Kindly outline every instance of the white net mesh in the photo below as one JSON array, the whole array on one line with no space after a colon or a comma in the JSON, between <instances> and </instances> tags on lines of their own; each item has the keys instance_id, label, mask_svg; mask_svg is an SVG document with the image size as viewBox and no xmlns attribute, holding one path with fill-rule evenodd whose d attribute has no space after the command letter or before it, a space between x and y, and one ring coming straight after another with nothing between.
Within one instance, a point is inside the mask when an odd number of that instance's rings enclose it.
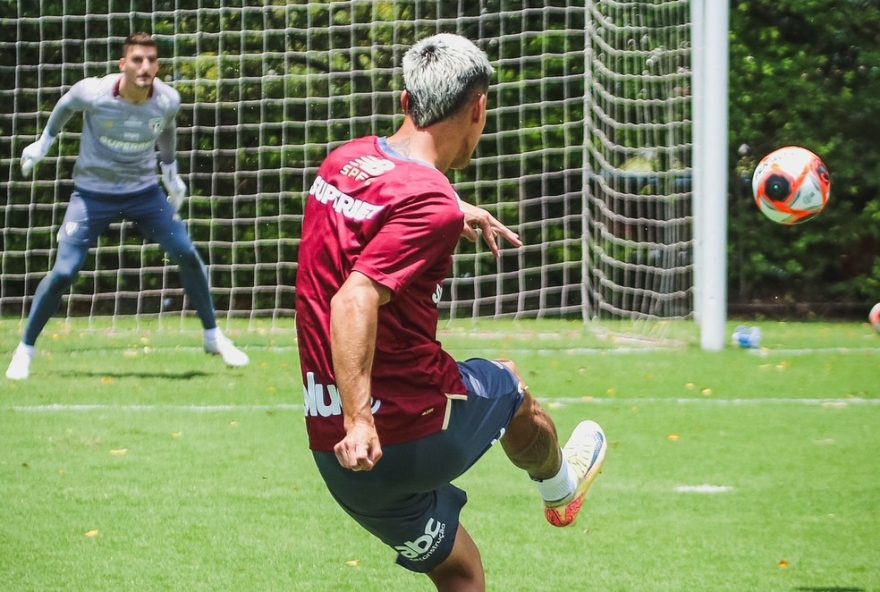
<instances>
[{"instance_id":1,"label":"white net mesh","mask_svg":"<svg viewBox=\"0 0 880 592\"><path fill-rule=\"evenodd\" d=\"M9 175L0 185L3 223L0 263L0 315L26 316L36 285L52 267L58 229L72 188L71 175L82 125L74 118L32 179L22 178L17 162L22 149L37 137L58 97L80 79L116 71L122 39L136 30L153 33L160 45L161 76L181 93L183 105L178 121L178 162L192 193L181 212L208 267L219 316L275 319L293 314L296 261L304 197L326 152L352 137L369 134L389 135L399 123L402 53L418 38L441 31L463 33L485 50L497 69L486 132L471 166L453 177L461 196L486 208L520 233L527 246L508 250L496 261L482 245L461 244L443 308L451 318L478 316L687 316L690 310L689 223L688 25L686 1L624 2L497 0L449 2L436 0L260 3L243 1L43 0L37 3L0 3L0 74L6 82L0 90L0 165ZM146 245L130 225L117 224L101 239L63 305L62 314L182 318L190 313L177 274L156 245Z\"/></svg>"},{"instance_id":2,"label":"white net mesh","mask_svg":"<svg viewBox=\"0 0 880 592\"><path fill-rule=\"evenodd\" d=\"M691 316L693 296L691 189L691 149L690 34L688 0L660 2L628 2L606 1L590 3L590 115L588 119L588 250L586 280L589 309L592 317L619 317L636 319L683 318Z\"/></svg>"}]
</instances>

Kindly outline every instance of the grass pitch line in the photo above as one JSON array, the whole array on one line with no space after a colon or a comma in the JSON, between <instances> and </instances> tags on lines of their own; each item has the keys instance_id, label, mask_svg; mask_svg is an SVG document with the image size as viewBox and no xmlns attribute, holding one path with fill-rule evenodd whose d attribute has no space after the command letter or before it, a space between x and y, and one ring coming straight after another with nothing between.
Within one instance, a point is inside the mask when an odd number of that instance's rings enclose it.
<instances>
[{"instance_id":1,"label":"grass pitch line","mask_svg":"<svg viewBox=\"0 0 880 592\"><path fill-rule=\"evenodd\" d=\"M456 356L461 357L465 354L488 358L526 356L531 355L540 357L566 355L566 356L641 355L664 353L674 353L681 350L659 347L580 347L534 348L513 347L509 348L487 347L459 347L449 348ZM64 355L81 356L89 356L96 353L107 354L118 353L124 357L133 357L142 355L176 353L204 355L203 346L161 346L143 345L145 346L95 347L79 347L74 350L62 350ZM746 349L743 354L764 358L782 356L802 356L816 354L857 355L880 355L880 347L832 347L828 348ZM266 352L274 354L290 354L298 351L297 345L286 345L254 344L245 343L239 345L242 350L248 352Z\"/></svg>"},{"instance_id":2,"label":"grass pitch line","mask_svg":"<svg viewBox=\"0 0 880 592\"><path fill-rule=\"evenodd\" d=\"M791 406L813 406L837 409L852 406L880 406L880 399L786 399L782 398L758 399L661 398L657 397L649 398L626 398L604 399L580 398L539 398L540 402L550 409L578 405L624 405L657 404L727 406L768 406L772 405ZM287 403L261 405L155 405L133 404L69 404L17 405L0 407L0 411L7 411L23 413L79 413L102 412L168 412L195 413L256 412L303 412L303 404Z\"/></svg>"},{"instance_id":3,"label":"grass pitch line","mask_svg":"<svg viewBox=\"0 0 880 592\"><path fill-rule=\"evenodd\" d=\"M552 408L556 406L567 406L575 404L611 405L616 404L656 404L671 403L679 405L743 406L785 405L804 406L818 406L830 408L843 408L852 405L880 406L880 399L848 398L837 398L833 399L825 398L746 398L730 399L703 397L699 398L674 398L652 397L630 398L594 398L590 397L570 398L539 398L540 402Z\"/></svg>"},{"instance_id":4,"label":"grass pitch line","mask_svg":"<svg viewBox=\"0 0 880 592\"><path fill-rule=\"evenodd\" d=\"M104 404L49 404L45 405L13 406L1 408L5 410L24 413L81 413L115 411L128 412L164 412L168 411L190 413L257 412L288 411L303 411L303 404L244 405L176 405Z\"/></svg>"},{"instance_id":5,"label":"grass pitch line","mask_svg":"<svg viewBox=\"0 0 880 592\"><path fill-rule=\"evenodd\" d=\"M715 494L728 493L734 491L733 486L702 484L700 485L680 485L675 487L675 491L678 493Z\"/></svg>"},{"instance_id":6,"label":"grass pitch line","mask_svg":"<svg viewBox=\"0 0 880 592\"><path fill-rule=\"evenodd\" d=\"M880 348L876 347L858 347L854 348L842 347L830 347L826 348L807 348L765 349L761 348L755 349L747 349L747 353L760 357L767 357L771 355L782 356L792 356L822 354L871 354L880 355Z\"/></svg>"}]
</instances>

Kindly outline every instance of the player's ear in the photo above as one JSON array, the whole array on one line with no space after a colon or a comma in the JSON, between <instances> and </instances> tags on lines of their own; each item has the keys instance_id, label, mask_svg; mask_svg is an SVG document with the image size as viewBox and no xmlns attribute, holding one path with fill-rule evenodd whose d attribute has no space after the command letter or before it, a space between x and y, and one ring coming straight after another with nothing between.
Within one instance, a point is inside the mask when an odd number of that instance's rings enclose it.
<instances>
[{"instance_id":1,"label":"player's ear","mask_svg":"<svg viewBox=\"0 0 880 592\"><path fill-rule=\"evenodd\" d=\"M409 114L410 106L410 97L408 92L404 89L401 94L400 101L401 107L404 114Z\"/></svg>"},{"instance_id":2,"label":"player's ear","mask_svg":"<svg viewBox=\"0 0 880 592\"><path fill-rule=\"evenodd\" d=\"M122 71L124 70L125 61L125 57L121 57L119 60L119 70Z\"/></svg>"},{"instance_id":3,"label":"player's ear","mask_svg":"<svg viewBox=\"0 0 880 592\"><path fill-rule=\"evenodd\" d=\"M473 121L477 122L481 120L487 107L487 93L483 92L477 92L471 102L471 116Z\"/></svg>"}]
</instances>

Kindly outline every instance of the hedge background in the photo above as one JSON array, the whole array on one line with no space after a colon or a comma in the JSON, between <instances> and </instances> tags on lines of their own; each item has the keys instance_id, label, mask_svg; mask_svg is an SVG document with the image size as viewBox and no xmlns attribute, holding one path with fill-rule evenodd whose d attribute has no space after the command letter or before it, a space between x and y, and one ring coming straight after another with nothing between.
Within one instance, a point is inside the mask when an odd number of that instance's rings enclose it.
<instances>
[{"instance_id":1,"label":"hedge background","mask_svg":"<svg viewBox=\"0 0 880 592\"><path fill-rule=\"evenodd\" d=\"M27 142L11 139L39 132L36 119L11 127L10 109L49 112L62 91L82 77L114 71L120 47L107 41L140 29L164 35L174 31L240 30L242 35L220 42L183 36L161 52L196 56L194 62L178 71L176 84L185 104L179 124L213 126L216 132L201 139L205 146L192 146L190 136L180 137L180 150L187 155L198 147L209 152L183 161L183 169L192 175L194 193L236 195L236 200L192 203L189 215L201 218L229 218L232 224L191 227L195 241L257 241L257 249L217 249L211 253L214 286L222 289L217 308L260 306L232 284L225 268L233 262L257 262L251 281L257 285L294 284L296 249L289 237L298 232L292 222L302 211L301 193L330 144L365 133L386 133L400 119L391 95L377 96L369 108L390 114L385 118L342 123L333 119L334 108L348 112L352 105L316 104L295 112L261 99L303 92L309 71L345 71L354 59L385 66L398 63L408 39L435 31L419 18L452 18L466 12L471 18L459 33L482 39L529 25L500 18L481 22L480 10L500 3L432 3L434 13L425 15L416 2L395 2L389 20L412 20L412 26L378 28L376 33L392 50L330 55L327 62L284 57L291 50L318 51L332 44L347 19L362 23L381 14L371 3L339 3L345 10L333 10L322 4L304 13L314 33L309 41L292 35L264 38L247 33L262 27L290 27L283 9L263 11L263 18L241 23L233 13L216 17L228 22L213 22L193 11L177 11L173 20L156 19L149 9L174 10L172 2L44 0L38 8L0 0L0 38L87 39L78 45L51 45L60 55L48 55L35 48L0 52L3 88L16 88L25 76L35 76L47 90L38 96L22 95L0 106L0 167L8 204L24 198L54 204L51 223L58 224L70 187L50 183L55 177L69 179L72 163L38 171L38 178L47 182L24 194L11 189L20 178L16 160ZM730 100L729 301L732 314L863 316L880 297L880 94L880 3L876 0L732 0L731 5L730 54ZM823 157L832 173L832 199L826 212L810 223L793 227L774 225L762 217L751 200L750 175L760 156L787 143L806 146ZM400 82L352 77L340 81L333 96L355 95L378 83L394 89ZM82 18L20 19L21 15L84 15L88 12L125 11L131 15L110 25ZM42 242L32 237L33 267L47 266L53 237L48 232ZM284 124L258 126L262 122L287 119L309 120L306 139L294 138ZM514 143L499 142L479 149L498 152L523 150L523 143L548 142L546 133ZM79 67L13 72L17 61L32 64L61 61L79 63ZM584 89L552 85L540 91L547 102ZM260 94L248 97L248 87L222 82L261 75ZM541 50L571 41L553 35L532 41ZM244 113L213 109L214 102L244 101ZM265 53L259 62L236 58L236 46ZM275 145L278 150L226 150L224 146ZM580 253L560 251L549 255L562 262L574 261ZM456 180L467 187L482 171L460 173ZM497 127L518 125L518 113L497 119ZM264 199L260 196L292 192L301 196L290 200ZM6 211L5 225L27 223L14 217L31 214ZM60 153L74 155L78 144L65 141ZM252 224L267 216L281 219L277 225ZM561 178L559 192L566 193L575 179ZM187 83L197 78L218 81L208 86ZM24 283L20 290L32 294L36 282ZM559 121L568 121L583 114L566 112ZM155 252L153 263L160 267L162 255ZM501 66L498 79L512 75ZM493 59L506 50L495 45ZM265 78L267 64L277 76ZM65 129L78 130L76 119ZM223 175L234 168L242 174ZM0 250L14 247L0 242Z\"/></svg>"}]
</instances>

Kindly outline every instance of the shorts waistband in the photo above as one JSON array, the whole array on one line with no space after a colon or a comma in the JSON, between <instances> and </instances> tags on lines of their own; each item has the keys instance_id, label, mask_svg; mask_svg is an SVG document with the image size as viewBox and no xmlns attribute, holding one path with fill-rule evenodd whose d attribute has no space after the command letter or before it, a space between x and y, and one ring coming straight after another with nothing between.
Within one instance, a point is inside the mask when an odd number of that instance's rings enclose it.
<instances>
[{"instance_id":1,"label":"shorts waistband","mask_svg":"<svg viewBox=\"0 0 880 592\"><path fill-rule=\"evenodd\" d=\"M82 196L91 199L106 201L114 201L136 197L156 191L159 186L157 183L132 192L122 193L109 193L96 191L74 185L74 192L78 193Z\"/></svg>"}]
</instances>

